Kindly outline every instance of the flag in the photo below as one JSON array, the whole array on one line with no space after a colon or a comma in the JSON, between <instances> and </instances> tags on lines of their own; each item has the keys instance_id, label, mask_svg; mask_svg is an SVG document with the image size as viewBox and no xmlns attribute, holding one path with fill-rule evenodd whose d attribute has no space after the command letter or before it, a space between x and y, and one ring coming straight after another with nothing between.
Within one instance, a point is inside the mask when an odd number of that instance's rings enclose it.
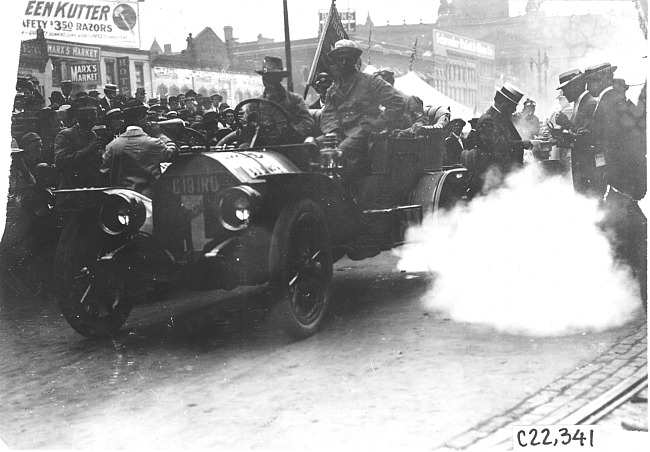
<instances>
[{"instance_id":1,"label":"flag","mask_svg":"<svg viewBox=\"0 0 650 452\"><path fill-rule=\"evenodd\" d=\"M417 49L417 43L418 37L416 36L415 42L411 54L408 69L409 67L409 72L412 71L413 64L415 60L416 56Z\"/></svg>"},{"instance_id":2,"label":"flag","mask_svg":"<svg viewBox=\"0 0 650 452\"><path fill-rule=\"evenodd\" d=\"M321 33L318 44L305 89L304 97L306 97L310 86L314 81L318 73L322 72L326 72L329 66L326 54L333 50L336 42L342 39L348 39L348 36L341 22L340 17L335 4L335 0L333 0L326 20Z\"/></svg>"}]
</instances>

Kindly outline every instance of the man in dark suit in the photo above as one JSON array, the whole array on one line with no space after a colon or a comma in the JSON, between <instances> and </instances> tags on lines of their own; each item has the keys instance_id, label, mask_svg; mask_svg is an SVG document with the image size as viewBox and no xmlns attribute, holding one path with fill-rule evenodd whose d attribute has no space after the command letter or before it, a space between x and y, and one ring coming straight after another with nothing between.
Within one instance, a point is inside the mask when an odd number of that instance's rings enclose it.
<instances>
[{"instance_id":1,"label":"man in dark suit","mask_svg":"<svg viewBox=\"0 0 650 452\"><path fill-rule=\"evenodd\" d=\"M99 104L104 113L115 108L121 108L121 103L115 98L117 94L118 90L117 86L113 84L106 84L104 88L104 92L105 96L100 99Z\"/></svg>"},{"instance_id":2,"label":"man in dark suit","mask_svg":"<svg viewBox=\"0 0 650 452\"><path fill-rule=\"evenodd\" d=\"M606 187L604 199L605 217L603 225L605 229L611 232L614 238L613 244L617 258L628 264L639 282L641 298L647 310L647 220L637 201L645 197L647 186L647 173L646 150L641 144L640 140L631 140L640 124L628 124L623 121L629 108L625 100L615 93L613 87L613 74L616 68L607 62L585 69L591 73L587 78L587 89L594 95L598 94L598 102L594 114L594 129L597 166L601 157L605 164L598 167L604 169L604 180Z\"/></svg>"},{"instance_id":3,"label":"man in dark suit","mask_svg":"<svg viewBox=\"0 0 650 452\"><path fill-rule=\"evenodd\" d=\"M448 125L450 132L449 136L445 140L445 156L443 166L450 166L456 164L460 164L461 158L461 154L467 147L465 139L461 135L462 130L466 123L463 119L458 118L452 120Z\"/></svg>"},{"instance_id":4,"label":"man in dark suit","mask_svg":"<svg viewBox=\"0 0 650 452\"><path fill-rule=\"evenodd\" d=\"M494 104L479 119L477 124L478 144L475 165L475 171L471 178L470 187L470 195L498 186L505 176L510 172L523 166L523 150L533 148L530 140L522 140L512 122L512 116L523 95L516 87L509 83L505 83L503 87L495 93Z\"/></svg>"},{"instance_id":5,"label":"man in dark suit","mask_svg":"<svg viewBox=\"0 0 650 452\"><path fill-rule=\"evenodd\" d=\"M573 183L575 192L588 196L599 197L603 195L598 188L596 177L596 163L593 142L593 114L598 100L586 90L586 76L578 69L572 69L559 75L560 84L557 89L562 91L567 100L573 103L573 113L569 119L564 113L557 114L555 119L557 124L563 128L562 139L571 142L571 164Z\"/></svg>"}]
</instances>

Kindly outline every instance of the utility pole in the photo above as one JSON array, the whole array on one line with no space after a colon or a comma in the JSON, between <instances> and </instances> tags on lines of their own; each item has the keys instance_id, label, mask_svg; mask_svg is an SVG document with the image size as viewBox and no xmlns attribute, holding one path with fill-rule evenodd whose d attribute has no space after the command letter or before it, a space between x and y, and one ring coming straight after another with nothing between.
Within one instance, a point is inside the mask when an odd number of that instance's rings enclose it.
<instances>
[{"instance_id":1,"label":"utility pole","mask_svg":"<svg viewBox=\"0 0 650 452\"><path fill-rule=\"evenodd\" d=\"M544 68L545 81L546 79L546 70L548 69L549 61L548 57L545 50L543 58L542 58L540 50L538 48L538 55L537 60L531 58L529 63L531 71L536 67L538 74L538 102L544 94L542 82L542 71Z\"/></svg>"},{"instance_id":2,"label":"utility pole","mask_svg":"<svg viewBox=\"0 0 650 452\"><path fill-rule=\"evenodd\" d=\"M284 20L285 42L285 53L287 64L287 69L288 73L287 80L287 87L290 92L293 92L292 66L291 53L291 48L289 28L288 11L287 4L287 0L283 0L284 12Z\"/></svg>"}]
</instances>

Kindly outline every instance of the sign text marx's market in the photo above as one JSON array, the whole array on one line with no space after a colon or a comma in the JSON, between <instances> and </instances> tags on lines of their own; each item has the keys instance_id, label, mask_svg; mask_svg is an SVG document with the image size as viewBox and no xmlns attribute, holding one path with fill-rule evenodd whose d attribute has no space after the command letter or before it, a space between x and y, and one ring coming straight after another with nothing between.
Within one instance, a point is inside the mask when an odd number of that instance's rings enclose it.
<instances>
[{"instance_id":1,"label":"sign text marx's market","mask_svg":"<svg viewBox=\"0 0 650 452\"><path fill-rule=\"evenodd\" d=\"M139 47L140 43L138 18L139 12L138 4L130 0L119 1L97 0L76 0L58 1L26 0L22 24L23 34L33 38L39 28L43 30L46 38L84 43L110 45L126 47Z\"/></svg>"}]
</instances>

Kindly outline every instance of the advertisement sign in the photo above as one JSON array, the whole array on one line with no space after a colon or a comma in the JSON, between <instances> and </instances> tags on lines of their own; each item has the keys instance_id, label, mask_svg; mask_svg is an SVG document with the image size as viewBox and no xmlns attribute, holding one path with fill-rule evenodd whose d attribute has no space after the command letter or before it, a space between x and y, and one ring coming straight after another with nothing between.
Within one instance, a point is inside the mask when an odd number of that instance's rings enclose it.
<instances>
[{"instance_id":1,"label":"advertisement sign","mask_svg":"<svg viewBox=\"0 0 650 452\"><path fill-rule=\"evenodd\" d=\"M99 83L100 79L99 68L99 64L93 63L87 64L70 64L71 82L94 82Z\"/></svg>"},{"instance_id":2,"label":"advertisement sign","mask_svg":"<svg viewBox=\"0 0 650 452\"><path fill-rule=\"evenodd\" d=\"M348 34L356 32L356 10L342 10L338 11L340 20L343 27ZM319 10L319 36L321 33L324 25L327 19L328 13L329 15L329 10Z\"/></svg>"},{"instance_id":3,"label":"advertisement sign","mask_svg":"<svg viewBox=\"0 0 650 452\"><path fill-rule=\"evenodd\" d=\"M84 0L48 1L36 0L22 0L25 5L22 24L22 40L34 39L38 28L42 29L46 39L52 39L90 44L134 48L140 48L139 15L139 6L137 2L125 1Z\"/></svg>"},{"instance_id":4,"label":"advertisement sign","mask_svg":"<svg viewBox=\"0 0 650 452\"><path fill-rule=\"evenodd\" d=\"M434 39L434 49L437 47L441 47L463 53L490 59L494 59L495 55L494 45L484 42L471 39L456 34L433 29Z\"/></svg>"},{"instance_id":5,"label":"advertisement sign","mask_svg":"<svg viewBox=\"0 0 650 452\"><path fill-rule=\"evenodd\" d=\"M100 48L88 46L72 44L48 42L47 45L47 51L49 56L54 57L60 57L68 59L79 59L89 61L100 61Z\"/></svg>"},{"instance_id":6,"label":"advertisement sign","mask_svg":"<svg viewBox=\"0 0 650 452\"><path fill-rule=\"evenodd\" d=\"M118 76L118 88L120 93L126 96L131 96L131 89L130 68L129 57L116 57L117 64Z\"/></svg>"}]
</instances>

